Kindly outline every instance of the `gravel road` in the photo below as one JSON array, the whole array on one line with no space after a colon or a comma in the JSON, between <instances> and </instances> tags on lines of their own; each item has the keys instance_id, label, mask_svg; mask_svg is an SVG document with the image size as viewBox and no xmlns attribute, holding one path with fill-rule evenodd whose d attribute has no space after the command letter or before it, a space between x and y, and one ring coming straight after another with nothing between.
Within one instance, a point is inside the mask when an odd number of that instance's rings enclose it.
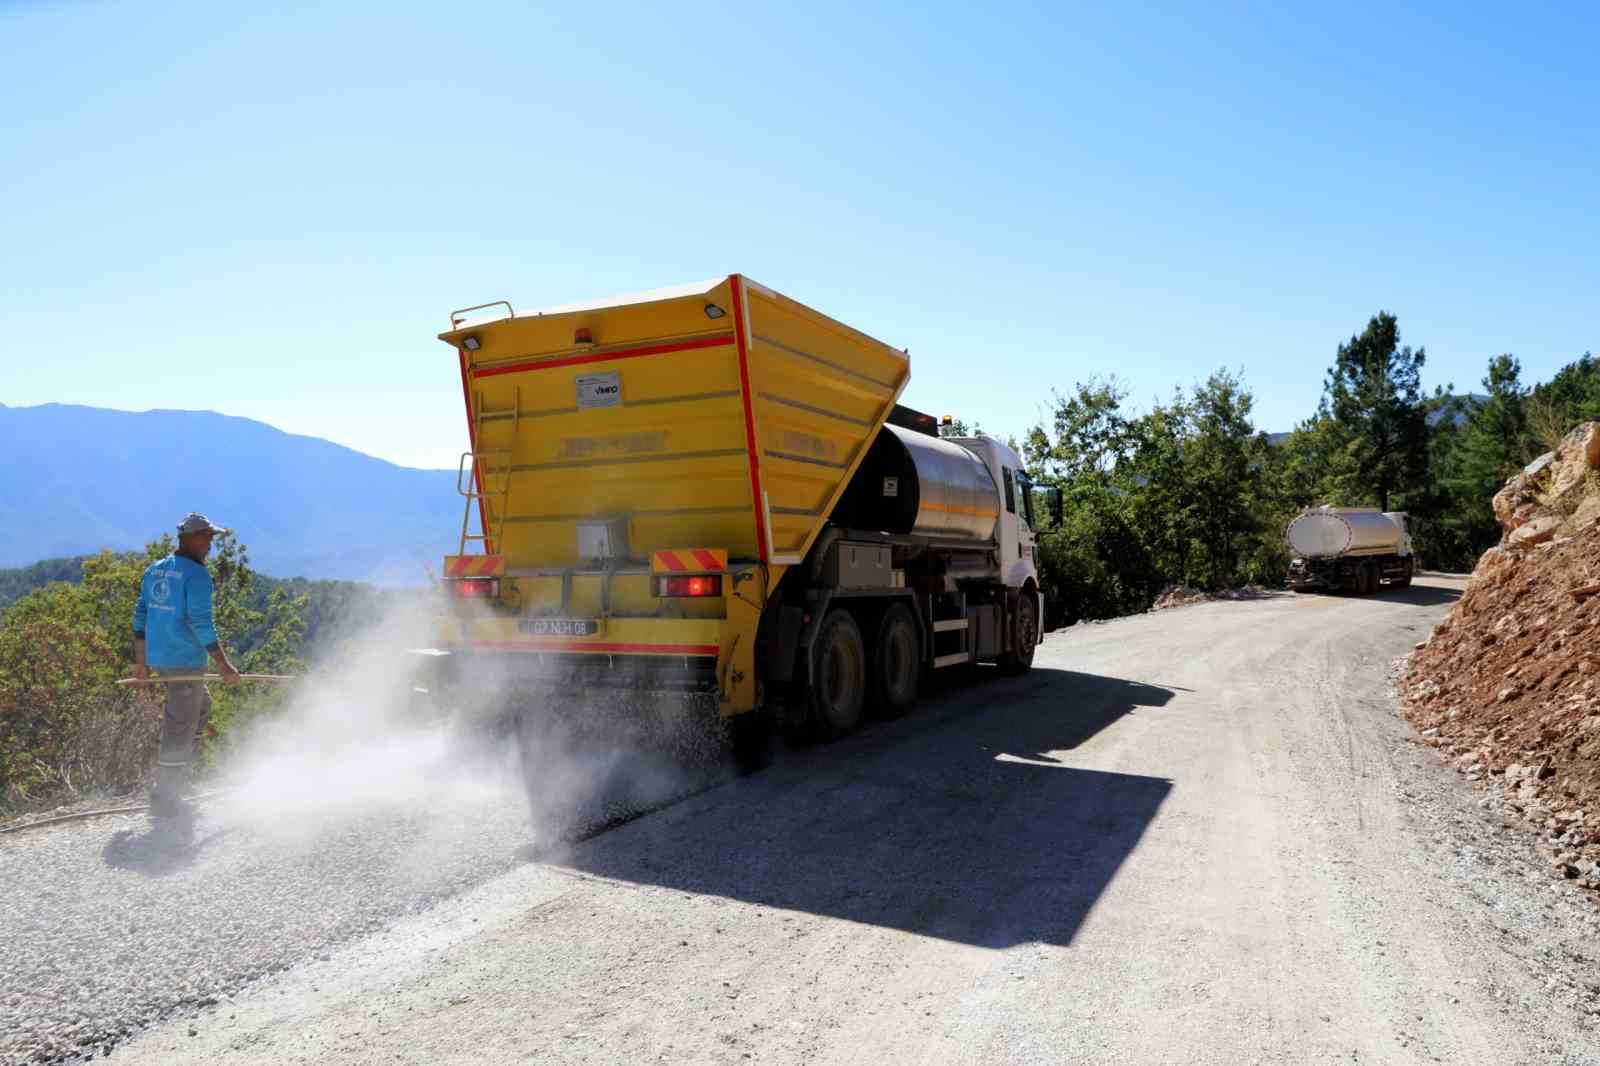
<instances>
[{"instance_id":1,"label":"gravel road","mask_svg":"<svg viewBox=\"0 0 1600 1066\"><path fill-rule=\"evenodd\" d=\"M1525 836L1479 808L1476 794L1411 737L1387 688L1393 665L1443 615L1461 583L1428 579L1366 599L1282 595L1193 606L1052 634L1028 676L951 682L909 717L699 793L590 840L529 855L527 823L486 772L429 814L363 809L292 837L219 804L175 853L154 847L138 817L0 838L0 1051L26 1062L48 1037L66 1042L166 1020L116 1047L113 1059L133 1063L835 1062L852 1063L1600 1063L1600 909L1558 878Z\"/></svg>"}]
</instances>

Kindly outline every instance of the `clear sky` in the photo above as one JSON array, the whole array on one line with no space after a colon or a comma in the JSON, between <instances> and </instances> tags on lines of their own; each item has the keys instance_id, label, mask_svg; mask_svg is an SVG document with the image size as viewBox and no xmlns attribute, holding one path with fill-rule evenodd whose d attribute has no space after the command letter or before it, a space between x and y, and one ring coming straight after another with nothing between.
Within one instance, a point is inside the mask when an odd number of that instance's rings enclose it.
<instances>
[{"instance_id":1,"label":"clear sky","mask_svg":"<svg viewBox=\"0 0 1600 1066\"><path fill-rule=\"evenodd\" d=\"M1243 370L1263 429L1285 429L1314 409L1334 348L1381 308L1397 313L1405 342L1427 347L1426 384L1475 385L1493 353L1516 352L1533 381L1600 344L1600 9L1592 5L944 5L539 5L0 3L0 402L213 409L324 437L412 466L452 467L466 437L454 353L435 339L452 308L503 297L530 308L741 272L912 352L911 405L1016 433L1043 415L1052 388L1115 373L1141 405L1222 365Z\"/></svg>"}]
</instances>

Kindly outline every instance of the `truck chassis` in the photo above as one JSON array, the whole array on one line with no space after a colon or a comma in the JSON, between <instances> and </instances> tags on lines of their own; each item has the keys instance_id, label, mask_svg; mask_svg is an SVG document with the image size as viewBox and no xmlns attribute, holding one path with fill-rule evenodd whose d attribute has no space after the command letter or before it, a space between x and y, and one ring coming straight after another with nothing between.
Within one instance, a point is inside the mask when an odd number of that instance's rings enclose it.
<instances>
[{"instance_id":1,"label":"truck chassis","mask_svg":"<svg viewBox=\"0 0 1600 1066\"><path fill-rule=\"evenodd\" d=\"M1405 587L1410 585L1414 573L1413 556L1385 553L1365 556L1346 556L1324 559L1298 559L1291 562L1286 575L1286 587L1296 592L1319 590L1365 595L1377 591L1383 582L1392 587Z\"/></svg>"}]
</instances>

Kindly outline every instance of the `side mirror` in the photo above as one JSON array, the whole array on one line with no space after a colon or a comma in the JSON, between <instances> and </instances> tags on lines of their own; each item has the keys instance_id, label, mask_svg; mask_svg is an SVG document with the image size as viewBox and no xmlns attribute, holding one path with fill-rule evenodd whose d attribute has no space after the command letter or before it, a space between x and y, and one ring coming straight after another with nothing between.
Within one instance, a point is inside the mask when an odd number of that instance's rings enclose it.
<instances>
[{"instance_id":1,"label":"side mirror","mask_svg":"<svg viewBox=\"0 0 1600 1066\"><path fill-rule=\"evenodd\" d=\"M1048 487L1045 489L1047 506L1050 517L1050 530L1058 529L1064 524L1064 508L1062 492L1058 487Z\"/></svg>"}]
</instances>

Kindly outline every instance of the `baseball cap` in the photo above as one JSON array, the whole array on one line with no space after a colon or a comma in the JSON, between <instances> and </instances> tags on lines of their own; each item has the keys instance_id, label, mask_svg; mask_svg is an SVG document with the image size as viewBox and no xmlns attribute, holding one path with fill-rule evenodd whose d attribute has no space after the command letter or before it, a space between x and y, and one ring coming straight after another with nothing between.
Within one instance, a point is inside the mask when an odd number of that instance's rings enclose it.
<instances>
[{"instance_id":1,"label":"baseball cap","mask_svg":"<svg viewBox=\"0 0 1600 1066\"><path fill-rule=\"evenodd\" d=\"M208 531L219 534L225 534L230 532L226 529L212 524L210 520L203 515L196 512L191 512L177 525L177 530L180 535Z\"/></svg>"}]
</instances>

